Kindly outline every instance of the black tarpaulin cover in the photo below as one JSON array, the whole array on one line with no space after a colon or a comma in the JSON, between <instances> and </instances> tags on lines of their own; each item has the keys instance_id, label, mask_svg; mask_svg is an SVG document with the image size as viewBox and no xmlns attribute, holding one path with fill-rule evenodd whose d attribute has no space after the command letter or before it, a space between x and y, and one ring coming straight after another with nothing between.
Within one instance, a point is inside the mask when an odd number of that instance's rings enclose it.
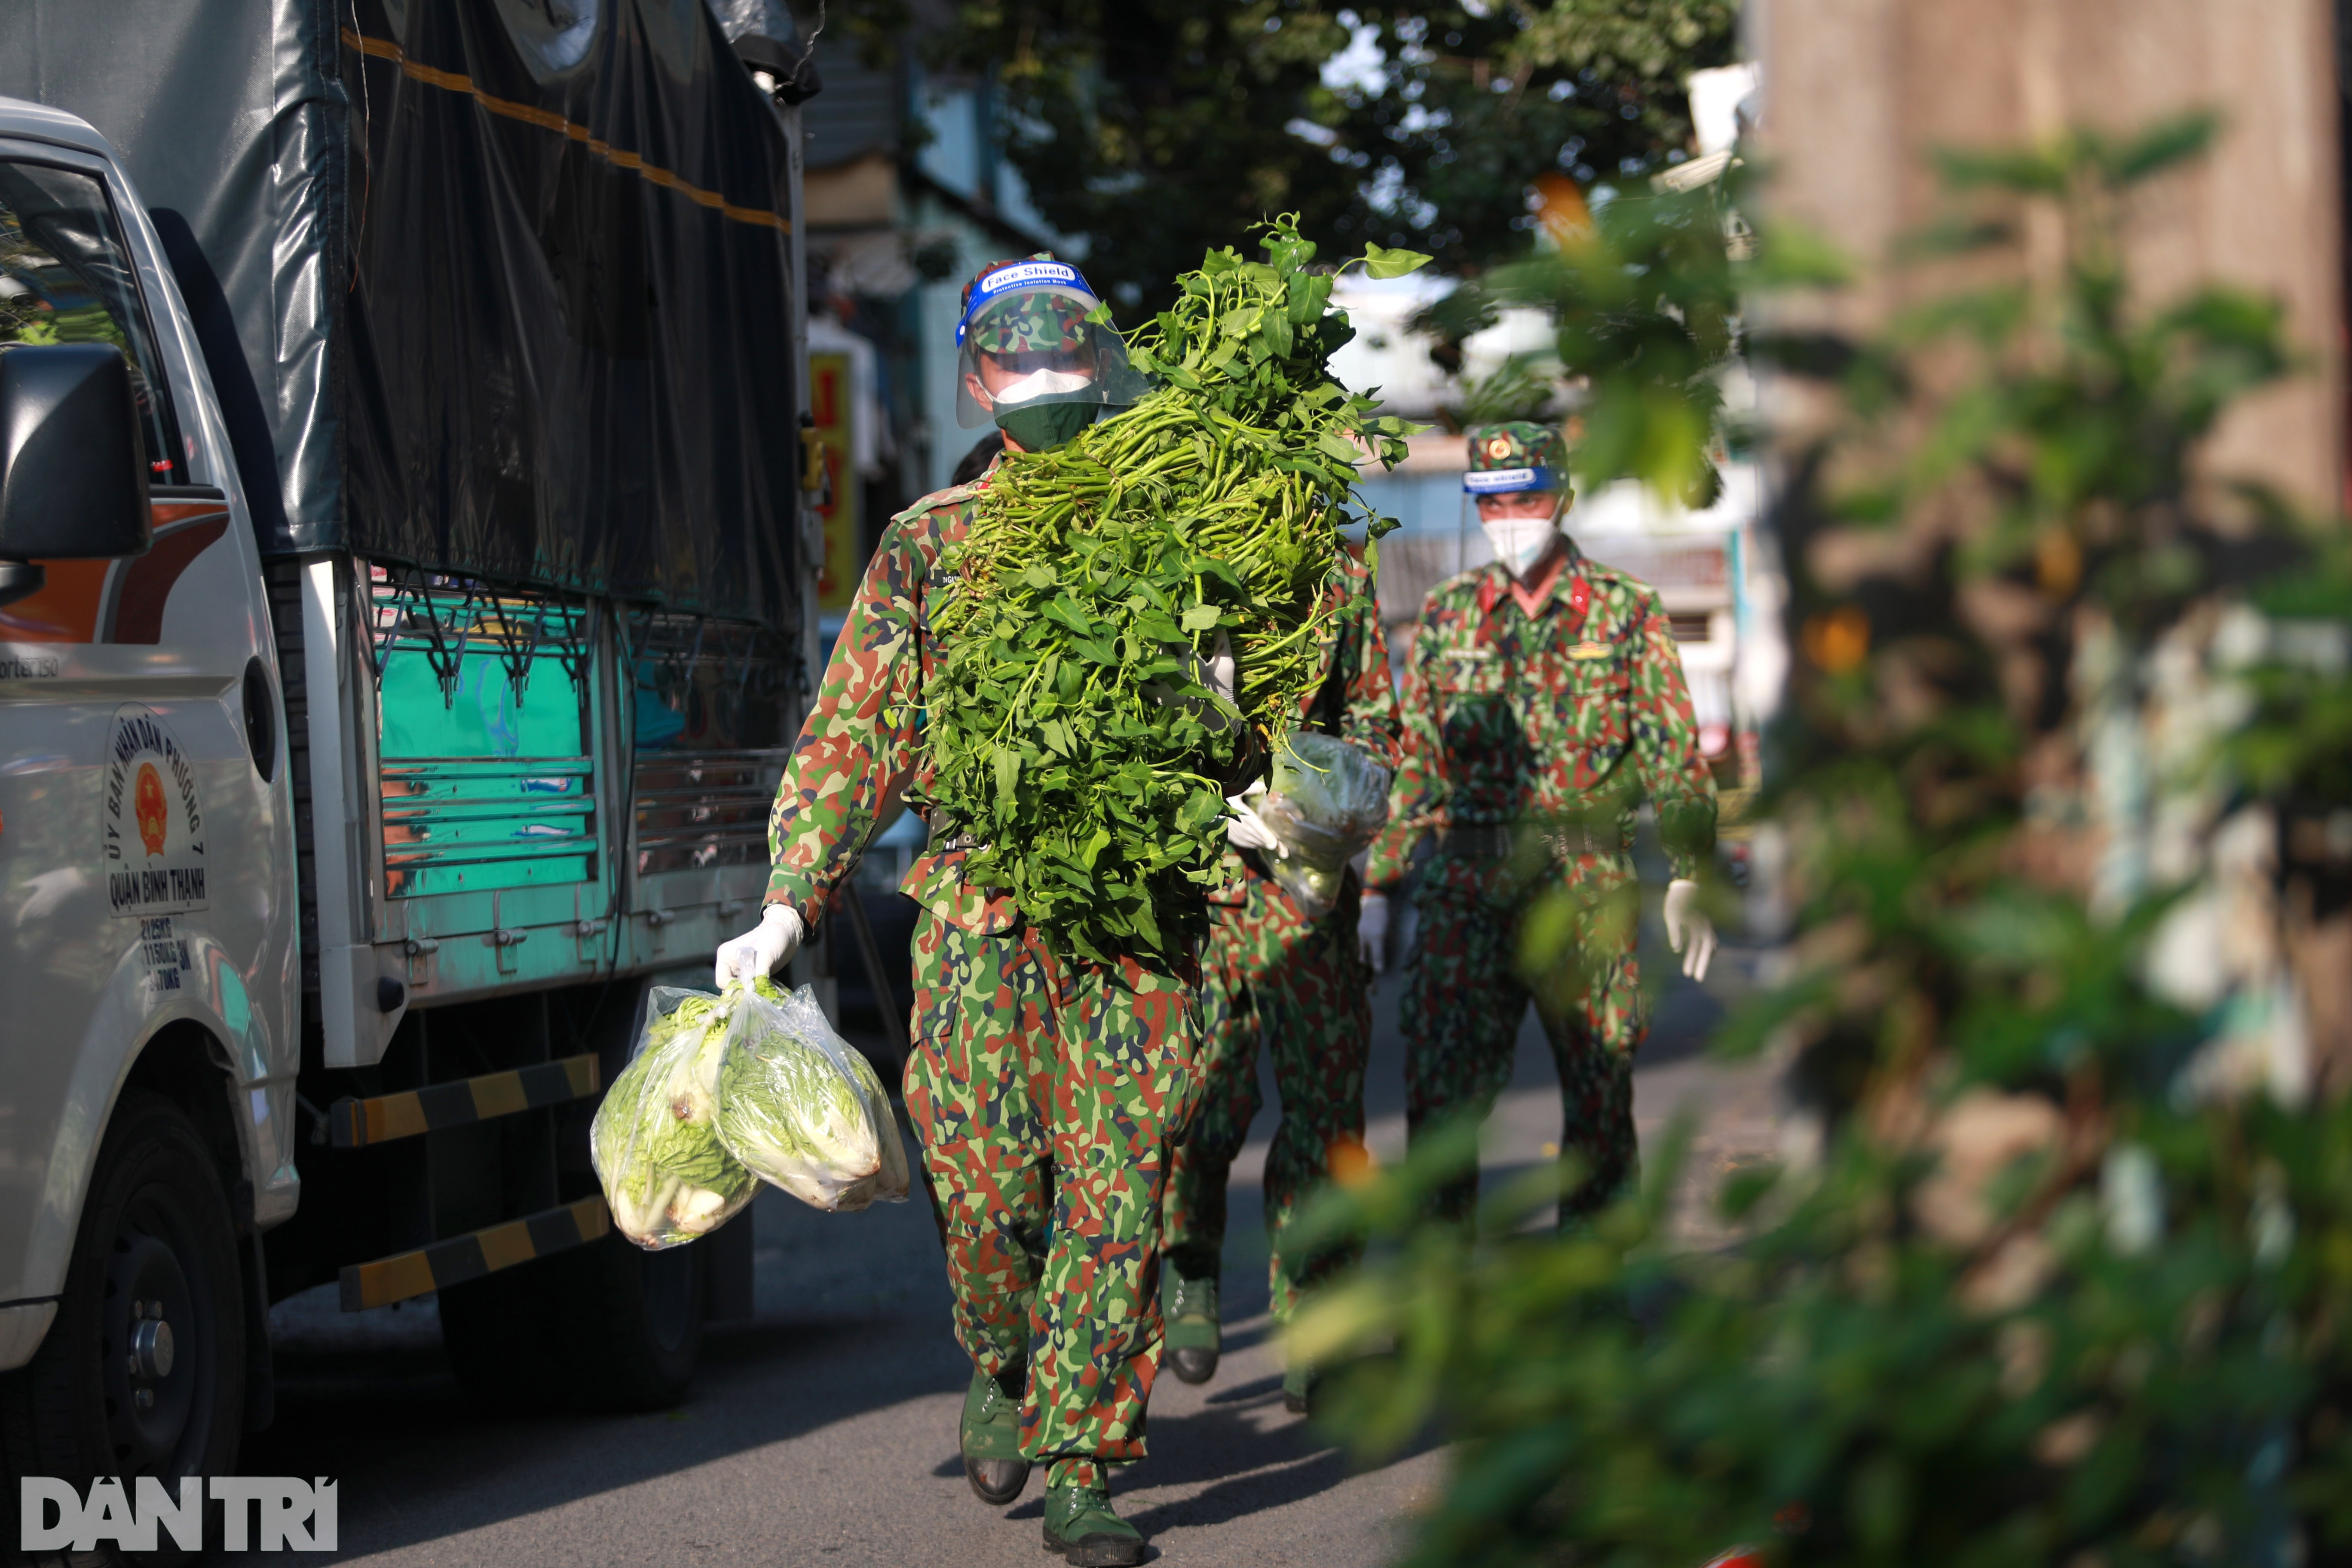
<instances>
[{"instance_id":1,"label":"black tarpaulin cover","mask_svg":"<svg viewBox=\"0 0 2352 1568\"><path fill-rule=\"evenodd\" d=\"M790 626L797 395L791 374L788 158L782 126L700 0L284 0L177 8L124 0L14 0L0 8L0 90L77 112L112 140L152 206L205 345L268 552L349 548L437 570L658 600L679 608Z\"/></svg>"}]
</instances>

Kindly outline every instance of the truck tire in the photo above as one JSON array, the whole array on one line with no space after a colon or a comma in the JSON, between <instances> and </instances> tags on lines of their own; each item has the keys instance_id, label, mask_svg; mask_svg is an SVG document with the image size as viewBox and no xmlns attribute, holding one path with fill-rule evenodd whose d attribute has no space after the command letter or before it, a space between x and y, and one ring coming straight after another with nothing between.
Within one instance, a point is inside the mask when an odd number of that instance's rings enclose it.
<instances>
[{"instance_id":1,"label":"truck tire","mask_svg":"<svg viewBox=\"0 0 2352 1568\"><path fill-rule=\"evenodd\" d=\"M696 1245L648 1253L613 1231L599 1241L554 1259L571 1264L562 1329L567 1359L579 1376L582 1404L599 1410L635 1412L669 1408L684 1398L700 1356L705 1300L705 1260Z\"/></svg>"},{"instance_id":2,"label":"truck tire","mask_svg":"<svg viewBox=\"0 0 2352 1568\"><path fill-rule=\"evenodd\" d=\"M452 1371L467 1392L487 1404L633 1412L668 1408L684 1397L698 1360L705 1295L703 1259L693 1246L649 1254L611 1233L599 1241L449 1288L439 1294L444 1345Z\"/></svg>"},{"instance_id":3,"label":"truck tire","mask_svg":"<svg viewBox=\"0 0 2352 1568\"><path fill-rule=\"evenodd\" d=\"M555 1325L562 1304L553 1258L530 1262L440 1290L438 1307L445 1353L454 1375L465 1392L484 1405L544 1410L569 1405L572 1377L562 1363Z\"/></svg>"},{"instance_id":4,"label":"truck tire","mask_svg":"<svg viewBox=\"0 0 2352 1568\"><path fill-rule=\"evenodd\" d=\"M236 1234L217 1169L188 1117L162 1096L135 1091L118 1106L100 1149L56 1318L31 1363L0 1380L0 1425L10 1473L63 1478L85 1491L93 1478L154 1476L176 1495L179 1477L234 1474L243 1426L246 1346L243 1288ZM68 1555L75 1564L116 1563L112 1551ZM218 1540L208 1506L206 1540ZM166 1533L163 1560L177 1555Z\"/></svg>"}]
</instances>

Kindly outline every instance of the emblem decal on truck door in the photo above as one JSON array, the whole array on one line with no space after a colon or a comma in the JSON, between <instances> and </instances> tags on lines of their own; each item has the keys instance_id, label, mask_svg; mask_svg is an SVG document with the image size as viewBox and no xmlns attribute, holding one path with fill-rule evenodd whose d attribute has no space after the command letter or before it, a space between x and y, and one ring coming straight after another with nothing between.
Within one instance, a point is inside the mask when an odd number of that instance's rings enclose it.
<instances>
[{"instance_id":1,"label":"emblem decal on truck door","mask_svg":"<svg viewBox=\"0 0 2352 1568\"><path fill-rule=\"evenodd\" d=\"M163 718L143 705L127 703L116 711L110 731L101 797L102 852L110 912L117 917L161 915L205 909L205 829L194 764Z\"/></svg>"}]
</instances>

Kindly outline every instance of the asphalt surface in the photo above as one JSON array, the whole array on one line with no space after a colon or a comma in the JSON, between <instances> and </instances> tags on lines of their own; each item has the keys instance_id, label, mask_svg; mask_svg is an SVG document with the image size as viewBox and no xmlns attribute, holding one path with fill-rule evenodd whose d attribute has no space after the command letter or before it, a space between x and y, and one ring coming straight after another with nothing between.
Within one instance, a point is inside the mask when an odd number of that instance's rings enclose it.
<instances>
[{"instance_id":1,"label":"asphalt surface","mask_svg":"<svg viewBox=\"0 0 2352 1568\"><path fill-rule=\"evenodd\" d=\"M247 1442L244 1470L340 1479L341 1552L309 1560L519 1568L737 1562L783 1564L1038 1563L1043 1477L1008 1510L985 1508L962 1481L955 1430L969 1364L952 1340L936 1233L920 1200L850 1215L824 1215L771 1191L751 1211L756 1237L758 1318L710 1332L699 1376L683 1406L666 1414L621 1417L541 1416L485 1408L462 1394L443 1362L432 1301L342 1315L327 1291L292 1299L276 1310L280 1391L276 1426ZM1115 1475L1118 1506L1150 1536L1156 1560L1186 1567L1380 1564L1399 1554L1417 1503L1444 1483L1444 1452L1424 1446L1379 1468L1356 1471L1329 1436L1282 1408L1279 1351L1269 1334L1258 1179L1276 1096L1268 1100L1235 1174L1223 1279L1228 1346L1217 1378L1198 1389L1164 1375L1153 1392L1148 1460ZM1636 1117L1646 1142L1680 1109L1697 1119L1694 1169L1702 1179L1775 1147L1775 1085L1762 1067L1727 1068L1702 1056L1704 1036L1753 972L1753 954L1727 948L1706 992L1672 979L1636 1075ZM1489 1124L1484 1159L1490 1173L1556 1153L1561 1114L1549 1057L1530 1016L1522 1025L1515 1080ZM1403 1152L1400 980L1391 974L1378 994L1367 1141L1384 1161ZM252 1553L228 1562L284 1563L303 1554ZM1671 973L1672 959L1653 952L1644 966Z\"/></svg>"}]
</instances>

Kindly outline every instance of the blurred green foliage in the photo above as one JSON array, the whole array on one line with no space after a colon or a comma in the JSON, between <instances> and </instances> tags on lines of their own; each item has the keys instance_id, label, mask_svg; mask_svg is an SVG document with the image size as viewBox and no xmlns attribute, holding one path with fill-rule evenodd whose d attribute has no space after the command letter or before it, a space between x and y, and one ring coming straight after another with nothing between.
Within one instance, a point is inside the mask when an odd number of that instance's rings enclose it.
<instances>
[{"instance_id":1,"label":"blurred green foliage","mask_svg":"<svg viewBox=\"0 0 2352 1568\"><path fill-rule=\"evenodd\" d=\"M1682 79L1692 69L1731 60L1738 5L1729 0L1541 0L1333 6L1316 0L1254 0L1208 6L1181 0L960 0L919 45L935 69L987 74L1001 93L1008 156L1041 215L1059 232L1086 237L1087 276L1128 309L1165 309L1175 279L1207 249L1276 212L1298 212L1304 232L1331 254L1354 253L1368 240L1434 253L1441 269L1460 274L1529 249L1531 183L1549 173L1584 184L1636 178L1685 151L1691 132ZM855 9L841 23L877 58L914 39L906 0L879 0Z\"/></svg>"},{"instance_id":2,"label":"blurred green foliage","mask_svg":"<svg viewBox=\"0 0 2352 1568\"><path fill-rule=\"evenodd\" d=\"M1465 380L1459 401L1438 411L1449 433L1459 434L1486 425L1519 421L1542 421L1559 413L1560 395L1557 364L1547 356L1513 354L1486 376Z\"/></svg>"},{"instance_id":3,"label":"blurred green foliage","mask_svg":"<svg viewBox=\"0 0 2352 1568\"><path fill-rule=\"evenodd\" d=\"M1843 272L1819 247L1792 233L1758 248L1738 216L1745 171L1735 169L1725 178L1692 189L1610 201L1558 247L1491 270L1426 308L1419 323L1455 344L1515 307L1542 310L1554 323L1558 370L1579 383L1580 424L1573 458L1580 492L1625 478L1640 478L1667 498L1702 507L1712 502L1721 484L1714 456L1724 428L1722 379L1743 348L1742 299L1753 288L1837 281Z\"/></svg>"},{"instance_id":4,"label":"blurred green foliage","mask_svg":"<svg viewBox=\"0 0 2352 1568\"><path fill-rule=\"evenodd\" d=\"M2352 1555L2352 1108L2301 1094L2293 1075L2221 1089L2203 1071L2249 1027L2249 993L2204 995L2150 967L2158 933L2215 875L2202 868L2116 883L2085 868L2175 808L2205 843L2230 813L2344 811L2352 777L2352 563L2260 492L2203 473L2200 446L2231 401L2294 368L2272 304L2215 287L2153 306L2134 296L2124 258L2134 195L2204 148L2211 123L2184 119L2134 136L2071 135L2032 149L1944 161L1960 215L1920 242L1924 265L1964 257L1969 279L1864 343L1749 340L1751 353L1822 380L1845 413L1795 452L1774 519L1791 574L1790 640L1801 655L1769 766L1766 811L1786 840L1794 923L1787 976L1735 1016L1717 1049L1783 1051L1820 1140L1790 1167L1692 1173L1679 1134L1649 1151L1643 1192L1572 1235L1536 1232L1564 1175L1540 1172L1489 1200L1478 1235L1422 1222L1426 1194L1475 1156L1468 1129L1322 1206L1309 1225L1370 1233L1370 1262L1301 1315L1291 1349L1336 1369L1325 1418L1368 1458L1433 1429L1454 1439L1444 1492L1420 1521L1413 1563L1699 1566L1738 1543L1773 1563L1954 1565L2323 1563ZM1773 262L1769 230L1746 278L1691 196L1605 215L1590 249L1496 284L1495 298L1549 298L1562 313L1564 357L1592 378L1589 469L1687 489L1712 437L1706 382L1738 342L1742 290L1774 266L1802 277L1815 261ZM2195 708L2212 732L2149 774L2129 811L2102 802L2101 781ZM2003 265L2021 218L2054 218L2063 252ZM1675 1234L1683 1204L1705 1198L1731 1245L1696 1250Z\"/></svg>"}]
</instances>

